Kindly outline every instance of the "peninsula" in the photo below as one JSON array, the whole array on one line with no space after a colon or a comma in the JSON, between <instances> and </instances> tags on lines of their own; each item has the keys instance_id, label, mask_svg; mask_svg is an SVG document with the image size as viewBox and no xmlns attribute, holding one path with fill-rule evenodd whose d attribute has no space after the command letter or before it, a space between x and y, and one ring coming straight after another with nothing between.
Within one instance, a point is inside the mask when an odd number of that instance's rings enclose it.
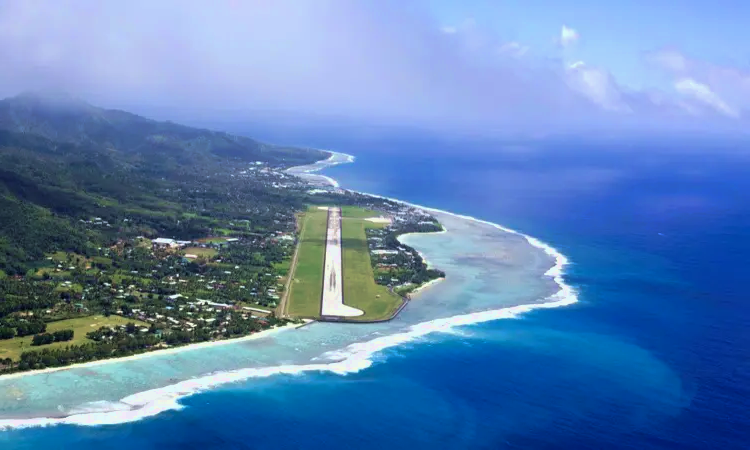
<instances>
[{"instance_id":1,"label":"peninsula","mask_svg":"<svg viewBox=\"0 0 750 450\"><path fill-rule=\"evenodd\" d=\"M411 292L445 274L427 266L417 251L397 241L400 234L443 230L437 220L426 212L393 201L311 183L288 172L289 167L311 165L330 156L324 151L268 145L246 138L146 119L126 112L101 109L73 99L49 101L32 93L0 101L0 373L13 373L59 367L253 335L308 319L365 322L391 319L406 303Z\"/></svg>"}]
</instances>

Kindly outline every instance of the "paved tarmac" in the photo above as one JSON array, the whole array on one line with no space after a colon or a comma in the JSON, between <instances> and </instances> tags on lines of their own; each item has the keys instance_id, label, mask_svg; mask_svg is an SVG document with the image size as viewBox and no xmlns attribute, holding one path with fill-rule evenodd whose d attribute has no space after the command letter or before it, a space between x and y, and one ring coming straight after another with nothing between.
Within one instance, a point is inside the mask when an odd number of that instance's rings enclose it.
<instances>
[{"instance_id":1,"label":"paved tarmac","mask_svg":"<svg viewBox=\"0 0 750 450\"><path fill-rule=\"evenodd\" d=\"M328 224L326 240L326 247L324 269L324 280L323 284L321 316L337 316L350 317L363 315L364 311L345 305L344 306L343 291L342 248L341 228L342 224L341 208L336 207L328 209Z\"/></svg>"}]
</instances>

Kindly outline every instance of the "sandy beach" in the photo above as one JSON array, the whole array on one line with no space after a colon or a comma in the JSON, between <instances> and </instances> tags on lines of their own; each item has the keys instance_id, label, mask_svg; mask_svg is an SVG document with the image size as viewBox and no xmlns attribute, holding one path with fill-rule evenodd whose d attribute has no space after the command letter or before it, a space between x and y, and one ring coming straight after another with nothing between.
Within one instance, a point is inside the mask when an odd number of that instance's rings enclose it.
<instances>
[{"instance_id":1,"label":"sandy beach","mask_svg":"<svg viewBox=\"0 0 750 450\"><path fill-rule=\"evenodd\" d=\"M421 285L413 291L409 293L409 296L412 297L417 294L434 285L441 281L445 280L445 278L438 278L431 280L428 282Z\"/></svg>"},{"instance_id":2,"label":"sandy beach","mask_svg":"<svg viewBox=\"0 0 750 450\"><path fill-rule=\"evenodd\" d=\"M112 358L65 366L0 375L0 380L5 380L29 376L82 368L87 368L101 365L117 363L156 356L160 356L211 347L265 338L283 331L296 328L301 325L291 323L280 327L264 330L250 335L237 338L206 342L199 343L177 347L162 349L125 357L117 358Z\"/></svg>"},{"instance_id":3,"label":"sandy beach","mask_svg":"<svg viewBox=\"0 0 750 450\"><path fill-rule=\"evenodd\" d=\"M414 315L405 310L402 321L347 327L323 326L304 336L288 333L270 341L268 346L242 345L212 352L208 347L261 338L296 325L269 330L242 338L177 347L123 358L104 360L58 368L0 376L0 383L12 378L120 362L202 348L206 351L179 358L166 358L133 363L133 367L148 366L135 382L120 383L114 389L110 378L92 376L84 371L53 374L17 381L30 391L45 392L43 396L12 400L5 423L0 419L0 429L62 424L99 425L131 422L181 408L180 399L226 384L262 377L310 372L327 372L342 375L363 371L373 364L372 355L385 349L454 327L513 317L533 309L563 306L576 301L575 292L562 285L559 293L550 295L548 303L523 302L516 304L497 303L497 299L474 294L472 280L451 276L448 283L466 293L466 300L455 304L431 301L432 290L425 296L415 300L410 310L421 309ZM470 245L480 246L487 240L495 240L494 232L517 233L494 224L466 216L462 216L390 199L427 211L445 214L452 233L456 233ZM462 248L429 241L423 248L448 270L456 268L452 253L461 254ZM532 246L543 248L557 263L547 274L558 280L562 267L567 261L552 248L523 234ZM460 235L463 230L460 224L450 222L458 218L492 226L486 232ZM467 262L482 275L494 280L497 272L481 265L480 260ZM426 289L446 279L440 277L420 286L411 295L423 294ZM273 353L273 361L264 361L259 365L254 361L256 352ZM72 391L69 377L84 380L84 389ZM49 413L55 415L62 410L67 416L62 419L49 419ZM206 358L206 365L200 363L201 354L220 353ZM14 389L16 381L11 380L0 387ZM232 362L235 348L238 354L247 356ZM162 366L171 373L159 377ZM169 378L176 369L180 371L178 378ZM434 266L419 252L428 267ZM120 379L119 365L113 378ZM124 365L123 372L126 376L130 365ZM443 224L443 230L434 233L446 233L448 228ZM422 236L433 233L409 233Z\"/></svg>"},{"instance_id":4,"label":"sandy beach","mask_svg":"<svg viewBox=\"0 0 750 450\"><path fill-rule=\"evenodd\" d=\"M413 291L408 294L410 298L428 288L445 279L446 278L437 278L423 284L418 287ZM443 228L441 231L429 233L407 233L399 235L396 239L403 243L400 238L411 235L432 234L440 234L447 233L447 228L441 224ZM417 252L420 256L428 269L435 268L426 257L423 253L417 250Z\"/></svg>"}]
</instances>

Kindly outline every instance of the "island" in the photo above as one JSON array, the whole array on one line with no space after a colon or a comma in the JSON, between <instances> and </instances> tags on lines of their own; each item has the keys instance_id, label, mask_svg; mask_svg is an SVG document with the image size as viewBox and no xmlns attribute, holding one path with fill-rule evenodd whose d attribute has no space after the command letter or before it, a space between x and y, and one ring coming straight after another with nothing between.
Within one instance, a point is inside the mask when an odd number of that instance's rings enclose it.
<instances>
[{"instance_id":1,"label":"island","mask_svg":"<svg viewBox=\"0 0 750 450\"><path fill-rule=\"evenodd\" d=\"M249 336L280 327L302 326L307 321L367 322L389 320L402 310L419 287L446 276L442 271L429 267L417 251L397 239L406 233L443 231L441 224L429 213L396 201L312 183L288 172L290 167L310 165L329 157L329 153L313 149L276 146L233 135L151 120L125 112L101 109L75 99L50 101L32 93L0 101L0 374L39 370Z\"/></svg>"}]
</instances>

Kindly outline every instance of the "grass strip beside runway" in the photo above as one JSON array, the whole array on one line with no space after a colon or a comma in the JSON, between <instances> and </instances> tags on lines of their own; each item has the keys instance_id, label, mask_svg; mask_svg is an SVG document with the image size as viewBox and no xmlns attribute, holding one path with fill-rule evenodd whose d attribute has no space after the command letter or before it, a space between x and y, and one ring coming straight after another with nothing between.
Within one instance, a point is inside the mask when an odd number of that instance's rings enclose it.
<instances>
[{"instance_id":1,"label":"grass strip beside runway","mask_svg":"<svg viewBox=\"0 0 750 450\"><path fill-rule=\"evenodd\" d=\"M343 211L342 232L344 304L363 310L366 313L362 316L351 318L355 320L375 320L389 318L398 308L402 302L400 297L392 293L385 287L375 283L374 274L371 264L365 229L382 227L382 225L363 220L368 217L376 217L377 213L354 207L345 207Z\"/></svg>"},{"instance_id":2,"label":"grass strip beside runway","mask_svg":"<svg viewBox=\"0 0 750 450\"><path fill-rule=\"evenodd\" d=\"M297 263L294 274L294 279L291 284L288 311L290 315L300 317L319 317L322 292L323 271L326 235L327 211L312 207L304 213L302 228L300 235L300 245Z\"/></svg>"}]
</instances>

